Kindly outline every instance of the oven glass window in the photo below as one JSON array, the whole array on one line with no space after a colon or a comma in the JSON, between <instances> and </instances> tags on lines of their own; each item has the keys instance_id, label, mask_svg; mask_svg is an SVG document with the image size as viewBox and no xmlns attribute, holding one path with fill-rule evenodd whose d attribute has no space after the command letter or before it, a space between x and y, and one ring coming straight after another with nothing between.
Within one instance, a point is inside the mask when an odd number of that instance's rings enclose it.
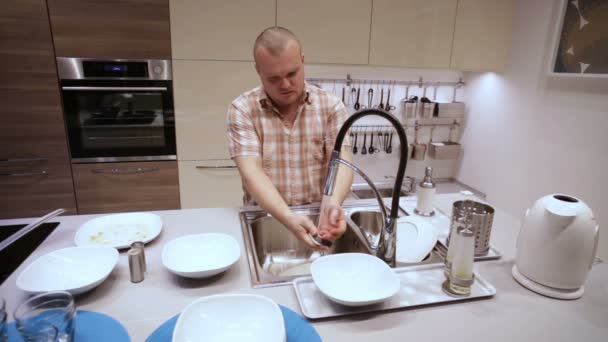
<instances>
[{"instance_id":1,"label":"oven glass window","mask_svg":"<svg viewBox=\"0 0 608 342\"><path fill-rule=\"evenodd\" d=\"M173 114L170 96L166 91L133 91L123 90L117 91L111 90L105 91L96 89L90 90L64 91L64 103L73 158L93 158L160 155L175 155L175 143Z\"/></svg>"}]
</instances>

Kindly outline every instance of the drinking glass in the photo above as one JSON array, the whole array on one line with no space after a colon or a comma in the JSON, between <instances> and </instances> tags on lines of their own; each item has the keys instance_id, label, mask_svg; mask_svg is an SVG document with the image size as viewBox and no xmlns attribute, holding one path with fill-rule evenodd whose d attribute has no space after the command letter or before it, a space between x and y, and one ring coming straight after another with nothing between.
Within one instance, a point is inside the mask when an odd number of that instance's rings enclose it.
<instances>
[{"instance_id":1,"label":"drinking glass","mask_svg":"<svg viewBox=\"0 0 608 342\"><path fill-rule=\"evenodd\" d=\"M43 293L30 298L16 308L14 316L16 321L17 329L26 341L49 341L72 342L74 333L74 318L76 311L74 300L70 292L60 291Z\"/></svg>"},{"instance_id":2,"label":"drinking glass","mask_svg":"<svg viewBox=\"0 0 608 342\"><path fill-rule=\"evenodd\" d=\"M6 330L6 319L7 321L6 304L4 298L0 298L0 342L4 342L7 341Z\"/></svg>"}]
</instances>

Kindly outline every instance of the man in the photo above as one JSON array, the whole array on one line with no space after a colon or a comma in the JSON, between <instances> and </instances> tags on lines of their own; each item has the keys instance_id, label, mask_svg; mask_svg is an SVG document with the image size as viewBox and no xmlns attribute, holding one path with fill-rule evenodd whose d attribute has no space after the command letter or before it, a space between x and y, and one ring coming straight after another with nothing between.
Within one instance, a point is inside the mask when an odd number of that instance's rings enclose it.
<instances>
[{"instance_id":1,"label":"man","mask_svg":"<svg viewBox=\"0 0 608 342\"><path fill-rule=\"evenodd\" d=\"M288 30L281 27L272 27L263 31L256 39L253 50L256 70L260 78L262 85L244 93L231 103L227 114L229 151L240 172L245 193L245 204L257 204L281 222L300 240L311 248L324 250L328 247L319 247L311 241L311 235L333 240L345 233L346 225L341 205L350 190L353 174L347 167L340 167L333 197L322 196L328 163L338 131L347 117L346 109L340 100L321 89L307 84L304 80L304 57L298 39ZM318 229L306 215L296 214L289 209L289 205L299 205L321 201L321 211ZM340 155L345 159L351 161L349 148L346 143Z\"/></svg>"}]
</instances>

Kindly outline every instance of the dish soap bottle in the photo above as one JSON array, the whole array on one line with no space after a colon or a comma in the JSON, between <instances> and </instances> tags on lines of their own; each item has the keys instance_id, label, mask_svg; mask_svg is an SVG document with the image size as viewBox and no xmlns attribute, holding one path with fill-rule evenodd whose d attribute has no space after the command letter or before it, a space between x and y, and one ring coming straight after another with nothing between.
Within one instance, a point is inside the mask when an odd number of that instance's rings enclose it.
<instances>
[{"instance_id":1,"label":"dish soap bottle","mask_svg":"<svg viewBox=\"0 0 608 342\"><path fill-rule=\"evenodd\" d=\"M433 216L435 213L433 204L436 190L436 186L432 179L432 167L426 167L424 179L419 183L419 187L417 191L417 205L413 212L421 216Z\"/></svg>"}]
</instances>

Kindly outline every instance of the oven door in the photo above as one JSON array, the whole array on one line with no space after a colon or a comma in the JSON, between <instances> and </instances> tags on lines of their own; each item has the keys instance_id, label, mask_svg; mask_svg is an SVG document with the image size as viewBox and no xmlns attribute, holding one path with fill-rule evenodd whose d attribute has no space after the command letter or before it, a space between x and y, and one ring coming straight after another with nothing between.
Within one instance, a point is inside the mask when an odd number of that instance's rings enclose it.
<instances>
[{"instance_id":1,"label":"oven door","mask_svg":"<svg viewBox=\"0 0 608 342\"><path fill-rule=\"evenodd\" d=\"M96 81L62 81L62 90L72 161L76 163L158 160L176 160L175 130L171 81L112 81L98 80Z\"/></svg>"}]
</instances>

